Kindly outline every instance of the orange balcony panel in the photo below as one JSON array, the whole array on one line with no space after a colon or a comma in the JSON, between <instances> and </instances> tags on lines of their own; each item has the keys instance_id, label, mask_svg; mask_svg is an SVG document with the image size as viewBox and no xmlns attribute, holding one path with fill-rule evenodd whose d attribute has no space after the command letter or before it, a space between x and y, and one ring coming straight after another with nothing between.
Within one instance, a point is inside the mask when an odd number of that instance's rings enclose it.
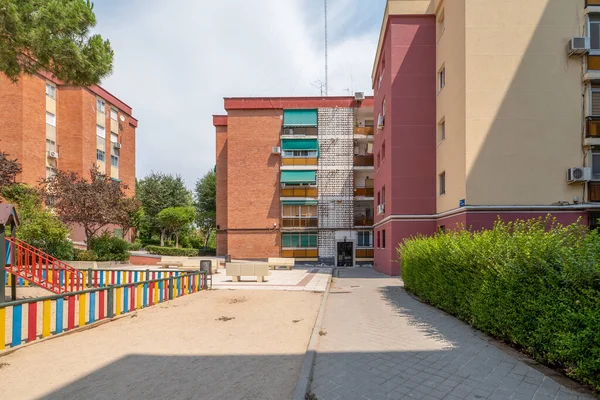
<instances>
[{"instance_id":1,"label":"orange balcony panel","mask_svg":"<svg viewBox=\"0 0 600 400\"><path fill-rule=\"evenodd\" d=\"M287 166L314 166L318 165L318 159L316 158L282 158L282 165Z\"/></svg>"},{"instance_id":2,"label":"orange balcony panel","mask_svg":"<svg viewBox=\"0 0 600 400\"><path fill-rule=\"evenodd\" d=\"M588 55L588 70L600 70L600 56L596 56ZM600 0L597 1L599 1L598 5L600 5Z\"/></svg>"},{"instance_id":3,"label":"orange balcony panel","mask_svg":"<svg viewBox=\"0 0 600 400\"><path fill-rule=\"evenodd\" d=\"M287 258L317 258L318 256L318 250L316 249L282 249L281 254L282 257Z\"/></svg>"},{"instance_id":4,"label":"orange balcony panel","mask_svg":"<svg viewBox=\"0 0 600 400\"><path fill-rule=\"evenodd\" d=\"M361 135L374 135L374 127L355 127L354 130L354 134Z\"/></svg>"},{"instance_id":5,"label":"orange balcony panel","mask_svg":"<svg viewBox=\"0 0 600 400\"><path fill-rule=\"evenodd\" d=\"M600 0L586 0L586 6L600 6Z\"/></svg>"},{"instance_id":6,"label":"orange balcony panel","mask_svg":"<svg viewBox=\"0 0 600 400\"><path fill-rule=\"evenodd\" d=\"M587 119L587 124L586 137L591 138L600 138L600 118L595 118L591 117Z\"/></svg>"},{"instance_id":7,"label":"orange balcony panel","mask_svg":"<svg viewBox=\"0 0 600 400\"><path fill-rule=\"evenodd\" d=\"M315 187L286 187L281 189L281 197L309 197L313 198L318 196L318 189Z\"/></svg>"},{"instance_id":8,"label":"orange balcony panel","mask_svg":"<svg viewBox=\"0 0 600 400\"><path fill-rule=\"evenodd\" d=\"M286 228L314 228L318 227L318 218L283 218L281 227Z\"/></svg>"},{"instance_id":9,"label":"orange balcony panel","mask_svg":"<svg viewBox=\"0 0 600 400\"><path fill-rule=\"evenodd\" d=\"M373 155L368 155L364 156L354 156L354 166L365 167L373 167L374 165L374 159Z\"/></svg>"},{"instance_id":10,"label":"orange balcony panel","mask_svg":"<svg viewBox=\"0 0 600 400\"><path fill-rule=\"evenodd\" d=\"M356 251L356 258L374 258L374 249L360 249L359 247Z\"/></svg>"},{"instance_id":11,"label":"orange balcony panel","mask_svg":"<svg viewBox=\"0 0 600 400\"><path fill-rule=\"evenodd\" d=\"M374 189L372 188L355 188L354 191L354 196L374 197Z\"/></svg>"},{"instance_id":12,"label":"orange balcony panel","mask_svg":"<svg viewBox=\"0 0 600 400\"><path fill-rule=\"evenodd\" d=\"M374 222L374 220L370 218L356 218L354 222L355 227L356 226L360 226L364 227L369 226L373 226Z\"/></svg>"}]
</instances>

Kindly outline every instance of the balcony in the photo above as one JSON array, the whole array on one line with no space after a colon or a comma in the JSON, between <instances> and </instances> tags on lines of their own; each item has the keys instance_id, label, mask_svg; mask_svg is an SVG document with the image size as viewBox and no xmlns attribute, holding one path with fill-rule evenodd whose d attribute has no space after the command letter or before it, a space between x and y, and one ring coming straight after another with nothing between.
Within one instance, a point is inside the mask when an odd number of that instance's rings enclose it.
<instances>
[{"instance_id":1,"label":"balcony","mask_svg":"<svg viewBox=\"0 0 600 400\"><path fill-rule=\"evenodd\" d=\"M287 137L297 138L314 136L315 138L318 134L318 129L315 125L315 127L283 127L281 135Z\"/></svg>"},{"instance_id":2,"label":"balcony","mask_svg":"<svg viewBox=\"0 0 600 400\"><path fill-rule=\"evenodd\" d=\"M374 135L374 127L355 127L354 130L354 134L357 135Z\"/></svg>"},{"instance_id":3,"label":"balcony","mask_svg":"<svg viewBox=\"0 0 600 400\"><path fill-rule=\"evenodd\" d=\"M374 188L370 187L371 188L365 187L355 187L354 190L354 196L357 197L368 197L373 198L374 196Z\"/></svg>"},{"instance_id":4,"label":"balcony","mask_svg":"<svg viewBox=\"0 0 600 400\"><path fill-rule=\"evenodd\" d=\"M283 217L281 227L284 228L318 228L318 217Z\"/></svg>"},{"instance_id":5,"label":"balcony","mask_svg":"<svg viewBox=\"0 0 600 400\"><path fill-rule=\"evenodd\" d=\"M369 227L373 226L374 222L373 218L361 216L355 216L354 225L356 227Z\"/></svg>"},{"instance_id":6,"label":"balcony","mask_svg":"<svg viewBox=\"0 0 600 400\"><path fill-rule=\"evenodd\" d=\"M318 188L315 186L286 186L281 188L281 197L293 197L306 198L304 197L312 198L316 198L318 195Z\"/></svg>"},{"instance_id":7,"label":"balcony","mask_svg":"<svg viewBox=\"0 0 600 400\"><path fill-rule=\"evenodd\" d=\"M318 164L318 158L303 158L299 157L297 158L282 158L281 161L281 165L284 166L317 166Z\"/></svg>"},{"instance_id":8,"label":"balcony","mask_svg":"<svg viewBox=\"0 0 600 400\"><path fill-rule=\"evenodd\" d=\"M356 258L374 258L374 249L370 248L357 248L356 251Z\"/></svg>"},{"instance_id":9,"label":"balcony","mask_svg":"<svg viewBox=\"0 0 600 400\"><path fill-rule=\"evenodd\" d=\"M281 249L281 256L284 258L294 258L298 259L309 258L318 258L318 249Z\"/></svg>"},{"instance_id":10,"label":"balcony","mask_svg":"<svg viewBox=\"0 0 600 400\"><path fill-rule=\"evenodd\" d=\"M584 145L591 146L600 145L600 117L591 116L586 119L586 132L584 141Z\"/></svg>"},{"instance_id":11,"label":"balcony","mask_svg":"<svg viewBox=\"0 0 600 400\"><path fill-rule=\"evenodd\" d=\"M355 155L354 158L354 166L357 167L374 167L374 157L371 153L370 155Z\"/></svg>"}]
</instances>

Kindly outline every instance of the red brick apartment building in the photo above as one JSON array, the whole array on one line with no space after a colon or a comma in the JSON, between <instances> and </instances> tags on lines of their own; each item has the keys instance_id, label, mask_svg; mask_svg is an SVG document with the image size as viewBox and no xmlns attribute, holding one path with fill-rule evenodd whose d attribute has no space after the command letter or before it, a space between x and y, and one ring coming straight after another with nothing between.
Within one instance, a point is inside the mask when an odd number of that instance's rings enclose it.
<instances>
[{"instance_id":1,"label":"red brick apartment building","mask_svg":"<svg viewBox=\"0 0 600 400\"><path fill-rule=\"evenodd\" d=\"M227 115L214 116L213 121L216 128L217 221L217 255L228 254L235 258L260 259L271 257L293 257L300 260L348 266L373 262L373 179L374 167L373 144L374 123L373 118L373 98L356 97L299 98L228 98L224 101Z\"/></svg>"},{"instance_id":2,"label":"red brick apartment building","mask_svg":"<svg viewBox=\"0 0 600 400\"><path fill-rule=\"evenodd\" d=\"M48 75L23 75L16 84L0 75L0 149L19 161L22 165L22 172L18 179L26 184L35 185L43 178L52 176L57 169L74 171L83 176L89 176L89 170L94 164L108 176L127 185L129 193L133 195L135 188L135 133L138 122L132 115L132 108L99 86L85 88L65 85ZM76 242L83 242L84 233L74 228L72 238Z\"/></svg>"}]
</instances>

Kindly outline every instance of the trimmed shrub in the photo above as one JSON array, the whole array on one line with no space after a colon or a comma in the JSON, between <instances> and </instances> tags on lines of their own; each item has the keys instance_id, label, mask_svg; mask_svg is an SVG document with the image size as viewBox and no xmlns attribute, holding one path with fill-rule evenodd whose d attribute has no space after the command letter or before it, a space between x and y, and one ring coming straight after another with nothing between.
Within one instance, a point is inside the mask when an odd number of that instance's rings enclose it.
<instances>
[{"instance_id":1,"label":"trimmed shrub","mask_svg":"<svg viewBox=\"0 0 600 400\"><path fill-rule=\"evenodd\" d=\"M563 227L553 219L548 218L510 223L497 222L492 230L476 232L461 230L408 240L397 249L402 263L402 275L406 288L431 304L504 341L518 347L539 361L562 370L569 376L600 389L600 237L597 231L589 232L579 223Z\"/></svg>"},{"instance_id":2,"label":"trimmed shrub","mask_svg":"<svg viewBox=\"0 0 600 400\"><path fill-rule=\"evenodd\" d=\"M148 253L158 255L171 256L190 257L194 257L198 255L198 249L188 248L162 247L158 246L146 246L145 248Z\"/></svg>"},{"instance_id":3,"label":"trimmed shrub","mask_svg":"<svg viewBox=\"0 0 600 400\"><path fill-rule=\"evenodd\" d=\"M130 254L128 253L129 243L122 239L112 236L107 231L104 234L91 240L91 250L98 255L98 261L124 261L128 260Z\"/></svg>"},{"instance_id":4,"label":"trimmed shrub","mask_svg":"<svg viewBox=\"0 0 600 400\"><path fill-rule=\"evenodd\" d=\"M83 250L75 249L74 252L75 256L74 257L74 261L98 261L98 256L94 251L88 250Z\"/></svg>"},{"instance_id":5,"label":"trimmed shrub","mask_svg":"<svg viewBox=\"0 0 600 400\"><path fill-rule=\"evenodd\" d=\"M139 251L142 247L143 244L142 243L138 238L134 243L130 243L128 247L129 251Z\"/></svg>"},{"instance_id":6,"label":"trimmed shrub","mask_svg":"<svg viewBox=\"0 0 600 400\"><path fill-rule=\"evenodd\" d=\"M212 256L216 256L216 249L212 248L207 248L205 249L201 249L197 250L198 256L202 256L207 257Z\"/></svg>"}]
</instances>

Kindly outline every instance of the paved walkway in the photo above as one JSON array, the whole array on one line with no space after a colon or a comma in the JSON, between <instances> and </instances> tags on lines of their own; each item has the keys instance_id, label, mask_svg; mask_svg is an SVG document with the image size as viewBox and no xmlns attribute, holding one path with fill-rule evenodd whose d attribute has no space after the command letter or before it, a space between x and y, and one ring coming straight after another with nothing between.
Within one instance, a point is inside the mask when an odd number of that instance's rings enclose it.
<instances>
[{"instance_id":1,"label":"paved walkway","mask_svg":"<svg viewBox=\"0 0 600 400\"><path fill-rule=\"evenodd\" d=\"M488 338L451 316L415 300L405 292L399 279L383 276L369 269L340 270L340 278L334 278L327 302L323 327L317 354L312 390L319 400L386 399L536 399L584 399L593 398L571 390L523 362L524 358L510 349L503 350L488 342Z\"/></svg>"}]
</instances>

